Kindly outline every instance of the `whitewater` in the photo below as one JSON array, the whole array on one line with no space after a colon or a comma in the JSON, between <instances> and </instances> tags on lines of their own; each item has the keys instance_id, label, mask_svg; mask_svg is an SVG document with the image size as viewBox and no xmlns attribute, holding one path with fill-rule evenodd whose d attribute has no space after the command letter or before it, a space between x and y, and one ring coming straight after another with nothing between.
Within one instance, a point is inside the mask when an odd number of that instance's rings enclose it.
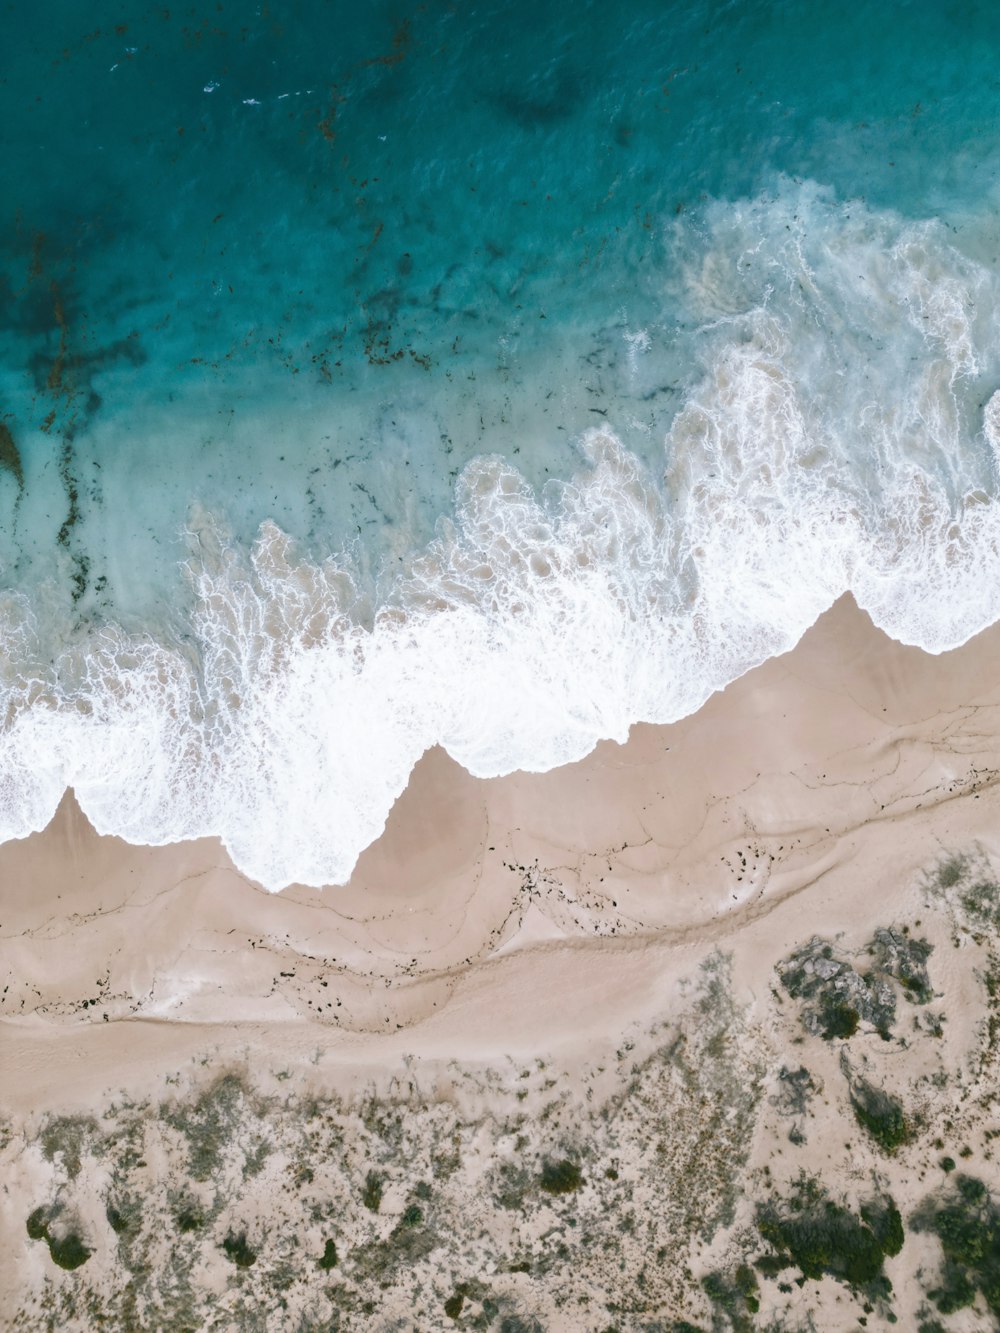
<instances>
[{"instance_id":1,"label":"whitewater","mask_svg":"<svg viewBox=\"0 0 1000 1333\"><path fill-rule=\"evenodd\" d=\"M476 777L567 765L637 723L678 720L753 666L787 650L846 592L891 637L938 654L1000 620L1000 89L995 76L1000 26L991 7L896 2L812 3L488 0L466 7L242 2L182 12L114 0L96 28L71 0L51 0L43 19L23 8L8 16L0 111L5 186L0 233L0 840L46 826L69 787L97 831L148 845L218 836L241 871L266 887L344 884L426 750L438 744Z\"/></svg>"},{"instance_id":2,"label":"whitewater","mask_svg":"<svg viewBox=\"0 0 1000 1333\"><path fill-rule=\"evenodd\" d=\"M784 181L763 197L707 204L696 221L665 223L670 319L657 327L617 329L619 389L607 418L577 436L578 470L537 489L511 463L511 448L468 462L432 538L367 578L350 547L317 561L269 519L248 546L227 530L225 516L191 506L184 526L186 607L156 633L128 631L107 617L81 619L67 637L66 603L55 582L7 594L3 610L3 730L0 745L0 838L18 838L46 826L68 786L97 830L148 845L218 835L241 870L268 888L344 883L362 850L377 837L417 758L438 744L477 777L551 768L582 758L601 738L625 739L631 724L681 719L749 668L790 648L826 608L848 591L888 635L936 654L957 646L1000 617L1000 325L993 217L970 220L961 238L938 221L910 222L808 183ZM655 464L629 450L615 431L615 415L628 420L678 359L678 342L697 372L676 403Z\"/></svg>"}]
</instances>

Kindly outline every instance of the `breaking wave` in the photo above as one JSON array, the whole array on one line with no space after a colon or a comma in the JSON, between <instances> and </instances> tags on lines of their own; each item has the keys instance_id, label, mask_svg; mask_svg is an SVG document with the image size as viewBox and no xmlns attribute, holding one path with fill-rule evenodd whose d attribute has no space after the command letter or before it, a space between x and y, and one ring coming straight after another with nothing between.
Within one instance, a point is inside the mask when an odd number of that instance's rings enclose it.
<instances>
[{"instance_id":1,"label":"breaking wave","mask_svg":"<svg viewBox=\"0 0 1000 1333\"><path fill-rule=\"evenodd\" d=\"M1000 432L1000 285L987 258L987 223L959 245L943 223L909 223L807 186L787 184L766 198L714 205L667 236L671 258L662 325L629 334L628 363L637 391L681 341L694 369L655 468L622 445L611 423L582 437L579 475L534 491L505 457L477 458L460 476L453 513L373 598L346 559L309 560L274 523L265 521L251 550L240 549L216 516L192 513L186 571L193 607L183 632L126 633L111 623L80 629L70 643L43 599L10 593L2 610L4 727L0 733L0 839L20 837L47 824L68 785L97 829L143 844L219 835L239 868L269 889L345 882L362 850L377 837L417 758L438 743L475 776L551 768L583 757L601 737L624 740L632 723L676 721L754 665L789 649L824 610L847 591L892 638L937 653L959 645L1000 617L1000 506L996 495Z\"/></svg>"}]
</instances>

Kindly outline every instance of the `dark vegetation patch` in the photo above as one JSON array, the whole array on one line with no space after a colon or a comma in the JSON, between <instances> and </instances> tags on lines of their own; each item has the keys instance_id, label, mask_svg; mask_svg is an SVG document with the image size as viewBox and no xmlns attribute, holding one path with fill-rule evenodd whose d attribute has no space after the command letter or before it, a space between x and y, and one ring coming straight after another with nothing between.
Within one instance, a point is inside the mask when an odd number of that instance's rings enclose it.
<instances>
[{"instance_id":1,"label":"dark vegetation patch","mask_svg":"<svg viewBox=\"0 0 1000 1333\"><path fill-rule=\"evenodd\" d=\"M124 1196L113 1202L109 1201L106 1206L106 1216L110 1226L117 1236L128 1239L138 1234L142 1226L142 1209L139 1200L132 1196Z\"/></svg>"},{"instance_id":2,"label":"dark vegetation patch","mask_svg":"<svg viewBox=\"0 0 1000 1333\"><path fill-rule=\"evenodd\" d=\"M941 1313L946 1315L973 1305L979 1293L992 1314L1000 1321L1000 1211L983 1182L973 1177L961 1174L953 1178L946 1193L925 1202L911 1220L913 1230L933 1233L940 1242L943 1254L940 1272L934 1285L928 1289L927 1295Z\"/></svg>"},{"instance_id":3,"label":"dark vegetation patch","mask_svg":"<svg viewBox=\"0 0 1000 1333\"><path fill-rule=\"evenodd\" d=\"M203 1227L205 1220L200 1208L192 1204L181 1208L176 1217L176 1223L179 1231L186 1234L198 1231Z\"/></svg>"},{"instance_id":4,"label":"dark vegetation patch","mask_svg":"<svg viewBox=\"0 0 1000 1333\"><path fill-rule=\"evenodd\" d=\"M370 1170L367 1174L362 1194L362 1203L366 1208L375 1213L380 1210L383 1193L383 1180L380 1174Z\"/></svg>"},{"instance_id":5,"label":"dark vegetation patch","mask_svg":"<svg viewBox=\"0 0 1000 1333\"><path fill-rule=\"evenodd\" d=\"M75 1232L69 1232L62 1236L49 1236L48 1241L50 1254L54 1262L61 1268L72 1271L84 1264L91 1256L93 1251L84 1244L80 1236Z\"/></svg>"},{"instance_id":6,"label":"dark vegetation patch","mask_svg":"<svg viewBox=\"0 0 1000 1333\"><path fill-rule=\"evenodd\" d=\"M318 1265L323 1271L328 1271L336 1267L338 1262L338 1253L334 1240L329 1238L326 1240L323 1254L318 1261Z\"/></svg>"},{"instance_id":7,"label":"dark vegetation patch","mask_svg":"<svg viewBox=\"0 0 1000 1333\"><path fill-rule=\"evenodd\" d=\"M222 1247L227 1257L232 1263L241 1268L248 1268L256 1262L257 1254L248 1245L245 1231L238 1233L229 1232L223 1241Z\"/></svg>"},{"instance_id":8,"label":"dark vegetation patch","mask_svg":"<svg viewBox=\"0 0 1000 1333\"><path fill-rule=\"evenodd\" d=\"M1000 909L998 909L998 887L994 881L977 879L967 887L963 888L959 896L959 901L963 910L970 920L985 927L997 928L1000 924Z\"/></svg>"},{"instance_id":9,"label":"dark vegetation patch","mask_svg":"<svg viewBox=\"0 0 1000 1333\"><path fill-rule=\"evenodd\" d=\"M818 1180L801 1175L787 1199L774 1196L756 1207L756 1222L761 1235L773 1247L771 1252L756 1260L756 1268L770 1278L788 1268L797 1266L803 1279L818 1279L828 1275L846 1284L856 1295L872 1300L888 1298L892 1287L883 1270L884 1259L898 1254L904 1242L902 1218L891 1197L885 1196L862 1203L858 1213L830 1199Z\"/></svg>"},{"instance_id":10,"label":"dark vegetation patch","mask_svg":"<svg viewBox=\"0 0 1000 1333\"><path fill-rule=\"evenodd\" d=\"M567 1158L556 1161L546 1160L543 1165L539 1183L542 1190L553 1195L568 1194L579 1190L584 1182L580 1166Z\"/></svg>"},{"instance_id":11,"label":"dark vegetation patch","mask_svg":"<svg viewBox=\"0 0 1000 1333\"><path fill-rule=\"evenodd\" d=\"M734 1333L751 1333L754 1326L753 1316L759 1309L758 1282L754 1269L745 1263L737 1266L732 1273L714 1272L707 1275L702 1281L702 1287L716 1311L725 1317Z\"/></svg>"},{"instance_id":12,"label":"dark vegetation patch","mask_svg":"<svg viewBox=\"0 0 1000 1333\"><path fill-rule=\"evenodd\" d=\"M784 1066L779 1070L777 1091L770 1097L770 1103L782 1117L796 1118L789 1132L789 1140L797 1145L806 1141L803 1125L811 1101L819 1088L810 1071L803 1066L794 1069Z\"/></svg>"},{"instance_id":13,"label":"dark vegetation patch","mask_svg":"<svg viewBox=\"0 0 1000 1333\"><path fill-rule=\"evenodd\" d=\"M58 1230L54 1235L49 1226L58 1217L61 1210L57 1207L47 1208L43 1206L34 1210L26 1220L26 1228L29 1239L46 1241L52 1261L62 1269L71 1271L81 1267L91 1256L94 1251L85 1245L80 1235L74 1230Z\"/></svg>"},{"instance_id":14,"label":"dark vegetation patch","mask_svg":"<svg viewBox=\"0 0 1000 1333\"><path fill-rule=\"evenodd\" d=\"M26 1228L29 1238L33 1240L47 1239L48 1230L49 1210L43 1206L33 1210L26 1220Z\"/></svg>"},{"instance_id":15,"label":"dark vegetation patch","mask_svg":"<svg viewBox=\"0 0 1000 1333\"><path fill-rule=\"evenodd\" d=\"M526 1199L533 1187L533 1178L526 1168L514 1162L502 1162L496 1172L494 1197L498 1207L510 1210L517 1210L523 1208Z\"/></svg>"},{"instance_id":16,"label":"dark vegetation patch","mask_svg":"<svg viewBox=\"0 0 1000 1333\"><path fill-rule=\"evenodd\" d=\"M883 1089L878 1088L861 1078L856 1077L852 1080L851 1093L851 1103L857 1120L884 1153L891 1154L912 1138L912 1128L899 1100Z\"/></svg>"},{"instance_id":17,"label":"dark vegetation patch","mask_svg":"<svg viewBox=\"0 0 1000 1333\"><path fill-rule=\"evenodd\" d=\"M969 863L969 857L959 854L954 854L949 856L939 865L937 873L937 880L939 887L946 890L956 886L966 873Z\"/></svg>"}]
</instances>

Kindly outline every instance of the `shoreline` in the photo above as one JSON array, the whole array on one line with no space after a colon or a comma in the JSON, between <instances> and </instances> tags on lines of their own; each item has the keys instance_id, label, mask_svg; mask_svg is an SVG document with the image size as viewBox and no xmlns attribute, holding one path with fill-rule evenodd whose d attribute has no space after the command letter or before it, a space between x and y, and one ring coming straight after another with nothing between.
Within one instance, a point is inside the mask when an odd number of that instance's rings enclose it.
<instances>
[{"instance_id":1,"label":"shoreline","mask_svg":"<svg viewBox=\"0 0 1000 1333\"><path fill-rule=\"evenodd\" d=\"M888 865L897 884L935 852L972 841L988 845L997 774L989 765L1000 730L1000 625L938 659L889 641L846 598L818 622L792 652L762 665L710 699L698 714L670 726L636 726L625 746L603 741L585 760L546 774L475 780L438 749L424 754L378 841L364 853L348 886L319 891L294 887L272 896L238 874L215 839L149 849L97 836L69 797L44 833L0 847L0 875L6 887L1 937L11 980L0 1011L19 1065L35 1044L82 1043L111 1052L130 1024L178 1025L194 1045L214 1025L313 1033L323 1046L379 1063L382 1049L458 1044L466 1021L448 1015L469 1004L492 1008L496 1040L526 1041L504 975L529 976L535 968L601 974L622 1023L652 1006L613 981L622 954L634 974L645 956L686 956L794 914L803 895L834 920L849 914L848 862L858 855ZM541 1044L559 1034L534 1029Z\"/></svg>"},{"instance_id":2,"label":"shoreline","mask_svg":"<svg viewBox=\"0 0 1000 1333\"><path fill-rule=\"evenodd\" d=\"M4 973L0 1023L0 1241L15 1257L0 1296L24 1328L89 1330L80 1302L122 1328L144 1309L157 1327L434 1328L464 1309L463 1326L489 1328L505 1310L528 1328L602 1333L631 1290L635 1316L704 1321L723 1299L801 1327L854 1328L861 1305L871 1328L917 1327L929 1312L940 1254L919 1227L920 1210L946 1201L953 1165L1000 1191L992 1146L999 1096L992 1043L1000 1003L982 980L1000 972L991 922L1000 922L1000 787L989 764L1000 737L1000 626L941 659L889 642L852 604L841 602L790 653L747 674L681 724L635 728L626 746L604 743L586 760L553 773L477 781L438 751L428 754L347 888L271 895L236 873L215 840L144 849L96 835L69 798L46 832L0 848ZM889 1207L911 1233L901 1254L885 1241L871 1285L746 1277L761 1252L760 1207L782 1210L804 1180L855 1218ZM813 977L830 973L846 990L814 993ZM893 1117L862 1121L857 1107L889 1108ZM66 1252L82 1265L61 1273Z\"/></svg>"}]
</instances>

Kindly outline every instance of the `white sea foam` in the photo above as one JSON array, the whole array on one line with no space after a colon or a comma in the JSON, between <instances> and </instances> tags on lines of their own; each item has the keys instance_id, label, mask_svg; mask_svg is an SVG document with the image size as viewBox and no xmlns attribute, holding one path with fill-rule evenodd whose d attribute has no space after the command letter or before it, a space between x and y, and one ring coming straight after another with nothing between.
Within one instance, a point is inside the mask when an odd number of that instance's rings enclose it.
<instances>
[{"instance_id":1,"label":"white sea foam","mask_svg":"<svg viewBox=\"0 0 1000 1333\"><path fill-rule=\"evenodd\" d=\"M268 887L343 882L378 832L421 752L438 742L474 775L546 769L583 757L602 736L624 739L633 721L675 721L750 667L791 647L820 613L847 591L895 638L935 653L956 646L1000 617L1000 503L997 499L1000 360L998 280L955 248L943 226L911 223L835 201L814 188L789 186L768 199L708 208L697 230L673 234L672 337L688 337L700 370L664 441L663 464L655 475L605 427L582 437L580 475L536 493L504 457L478 458L461 474L453 516L383 589L378 607L362 604L347 562L306 560L274 523L265 523L251 552L243 551L211 516L192 515L188 571L195 607L187 636L135 637L107 625L58 644L59 616L12 596L3 608L5 725L0 735L0 838L43 827L69 784L97 829L149 844L219 834L242 870ZM627 336L630 362L650 363L667 335L662 328Z\"/></svg>"}]
</instances>

